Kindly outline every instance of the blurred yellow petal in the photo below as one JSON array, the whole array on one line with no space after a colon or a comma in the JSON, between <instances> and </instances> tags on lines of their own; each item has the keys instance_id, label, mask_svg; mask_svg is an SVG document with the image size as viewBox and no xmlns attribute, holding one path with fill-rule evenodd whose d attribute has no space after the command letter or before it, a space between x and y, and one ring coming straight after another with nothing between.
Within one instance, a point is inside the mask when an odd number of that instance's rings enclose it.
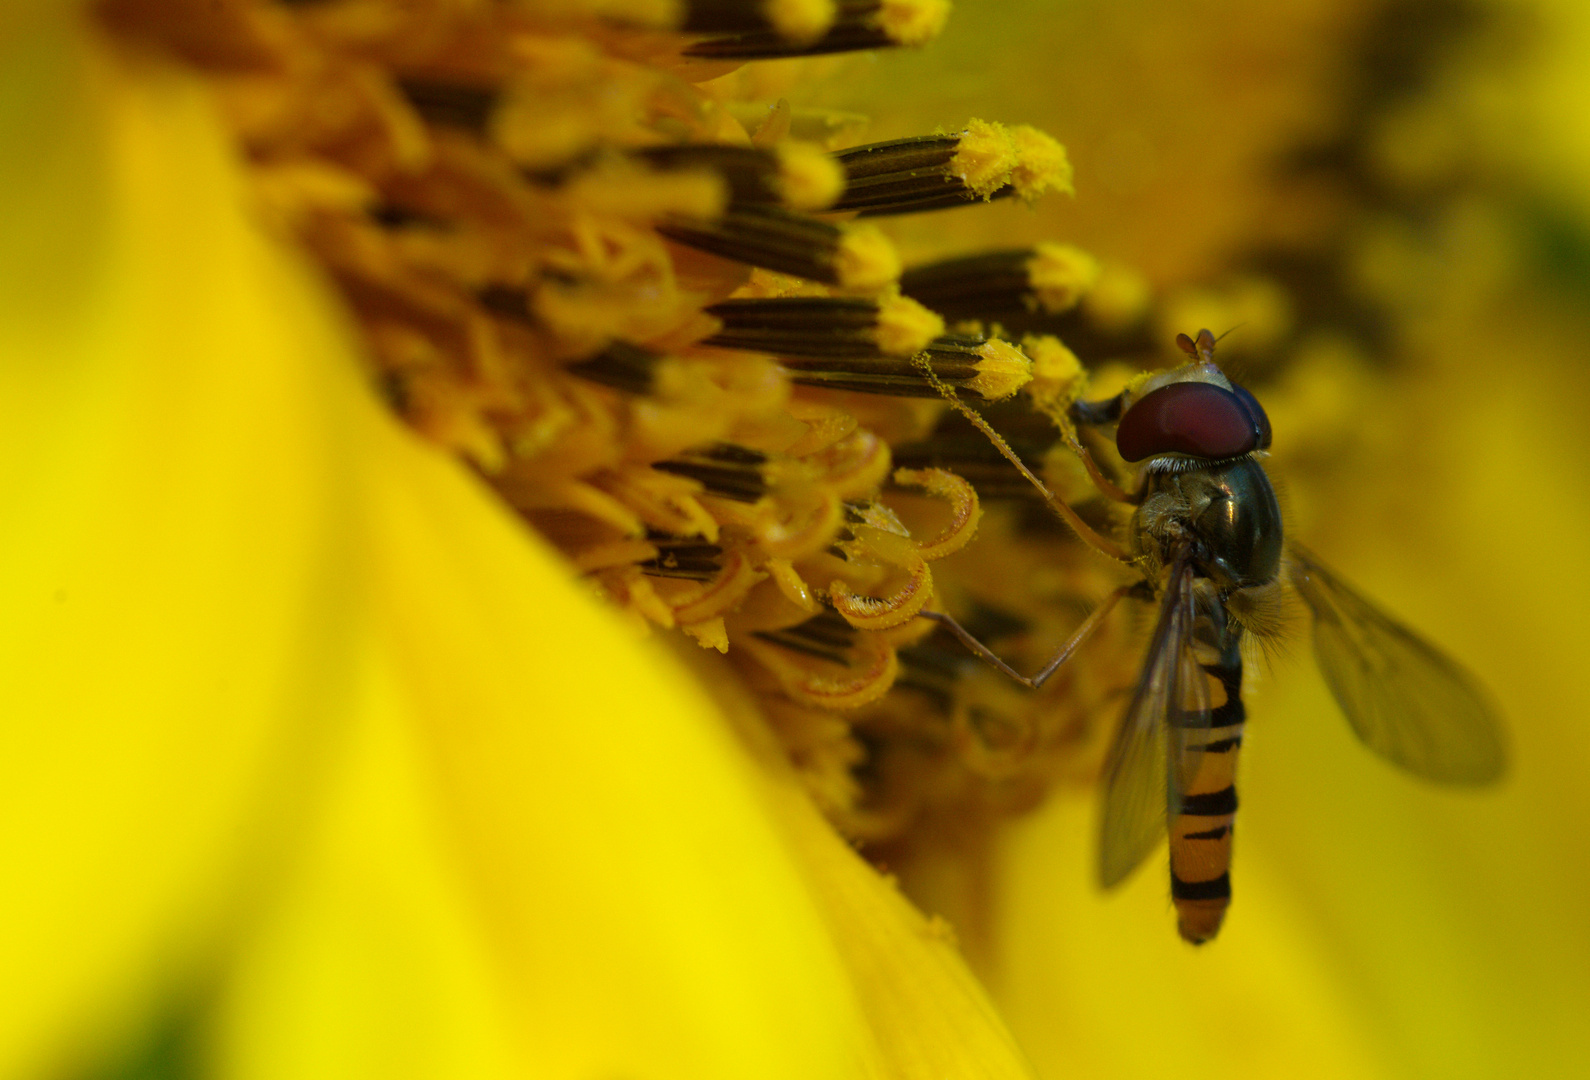
<instances>
[{"instance_id":1,"label":"blurred yellow petal","mask_svg":"<svg viewBox=\"0 0 1590 1080\"><path fill-rule=\"evenodd\" d=\"M390 785L422 761L407 799L428 819L417 843L388 843L397 854L435 849L490 958L498 995L534 1068L549 1075L736 1076L750 1061L778 1076L832 1073L857 1053L847 1021L852 1004L824 928L764 811L731 735L687 683L621 634L458 468L397 430L368 403L365 436L382 469L368 477L375 704L383 712L360 750L395 759L396 769L357 765L351 782ZM361 799L349 799L350 822L334 822L325 863L335 884L367 828L382 832Z\"/></svg>"},{"instance_id":2,"label":"blurred yellow petal","mask_svg":"<svg viewBox=\"0 0 1590 1080\"><path fill-rule=\"evenodd\" d=\"M266 854L298 793L279 781L334 734L347 701L354 577L347 516L350 481L337 400L327 398L314 362L346 351L326 330L322 304L286 286L291 275L257 243L238 247L237 192L202 101L187 84L152 71L135 81L110 68L68 17L9 42L0 66L0 182L8 204L0 250L0 433L7 523L0 540L0 696L5 702L5 780L0 785L0 994L0 1075L21 1075L69 1042L91 1055L81 1029L90 1016L118 1027L180 979L233 915L246 869Z\"/></svg>"},{"instance_id":3,"label":"blurred yellow petal","mask_svg":"<svg viewBox=\"0 0 1590 1080\"><path fill-rule=\"evenodd\" d=\"M219 1073L244 1076L848 1076L1027 1075L1018 1053L958 958L818 817L748 717L737 736L681 673L626 636L462 469L398 429L357 381L346 331L314 281L247 223L243 187L202 90L172 69L117 60L64 18L0 58L0 185L18 211L0 258L8 525L0 599L11 613L2 655L9 771L2 800L0 969L6 970L0 1075L31 1075L115 1056L171 1002L216 995L195 1038Z\"/></svg>"},{"instance_id":4,"label":"blurred yellow petal","mask_svg":"<svg viewBox=\"0 0 1590 1080\"><path fill-rule=\"evenodd\" d=\"M871 1043L871 1057L862 1075L870 1077L965 1077L974 1080L1031 1076L1030 1067L987 995L958 954L952 929L943 920L926 918L886 879L859 859L818 812L778 744L770 736L749 696L722 682L704 678L726 716L732 720L753 759L771 804L800 863L808 869L816 898L841 946L840 957L856 984Z\"/></svg>"}]
</instances>

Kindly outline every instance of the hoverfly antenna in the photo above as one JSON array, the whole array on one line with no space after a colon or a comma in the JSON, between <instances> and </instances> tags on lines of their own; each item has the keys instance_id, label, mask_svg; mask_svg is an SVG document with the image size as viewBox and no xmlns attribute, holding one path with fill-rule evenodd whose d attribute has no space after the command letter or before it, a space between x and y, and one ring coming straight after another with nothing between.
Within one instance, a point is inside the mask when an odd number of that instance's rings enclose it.
<instances>
[{"instance_id":1,"label":"hoverfly antenna","mask_svg":"<svg viewBox=\"0 0 1590 1080\"><path fill-rule=\"evenodd\" d=\"M1216 337L1208 328L1199 329L1196 339L1180 332L1175 339L1178 347L1192 358L1207 363L1213 363L1213 354L1216 344L1243 324L1238 323Z\"/></svg>"}]
</instances>

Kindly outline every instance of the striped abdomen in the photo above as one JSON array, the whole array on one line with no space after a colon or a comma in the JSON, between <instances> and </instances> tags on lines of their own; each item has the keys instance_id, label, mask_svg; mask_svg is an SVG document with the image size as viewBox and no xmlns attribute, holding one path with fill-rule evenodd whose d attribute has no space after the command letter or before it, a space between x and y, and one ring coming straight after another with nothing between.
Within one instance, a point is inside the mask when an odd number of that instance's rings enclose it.
<instances>
[{"instance_id":1,"label":"striped abdomen","mask_svg":"<svg viewBox=\"0 0 1590 1080\"><path fill-rule=\"evenodd\" d=\"M1211 705L1207 725L1182 729L1184 777L1190 770L1191 778L1184 787L1179 813L1170 822L1170 864L1172 897L1177 910L1179 935L1192 944L1202 944L1217 935L1230 899L1230 866L1233 825L1237 804L1235 773L1246 713L1241 698L1242 662L1237 643L1233 638L1217 663L1201 665L1210 678Z\"/></svg>"}]
</instances>

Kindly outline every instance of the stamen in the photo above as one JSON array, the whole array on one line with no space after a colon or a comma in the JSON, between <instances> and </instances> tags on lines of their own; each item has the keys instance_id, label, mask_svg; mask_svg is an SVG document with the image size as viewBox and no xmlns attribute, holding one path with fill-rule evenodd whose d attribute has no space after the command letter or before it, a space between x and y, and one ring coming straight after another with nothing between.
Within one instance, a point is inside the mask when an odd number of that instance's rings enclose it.
<instances>
[{"instance_id":1,"label":"stamen","mask_svg":"<svg viewBox=\"0 0 1590 1080\"><path fill-rule=\"evenodd\" d=\"M764 453L728 443L718 443L674 458L653 463L652 469L690 478L701 483L708 494L738 502L756 502L768 492L769 483L763 468L768 459Z\"/></svg>"},{"instance_id":2,"label":"stamen","mask_svg":"<svg viewBox=\"0 0 1590 1080\"><path fill-rule=\"evenodd\" d=\"M645 348L621 341L614 341L594 356L565 368L570 374L635 395L648 395L656 386L659 367L666 358Z\"/></svg>"},{"instance_id":3,"label":"stamen","mask_svg":"<svg viewBox=\"0 0 1590 1080\"><path fill-rule=\"evenodd\" d=\"M879 699L892 686L899 667L896 652L882 635L857 633L842 622L837 615L828 612L786 630L758 632L743 640L744 649L774 676L785 694L802 703L832 710L851 710ZM828 664L841 668L839 672L832 671ZM839 626L847 636L841 639Z\"/></svg>"},{"instance_id":4,"label":"stamen","mask_svg":"<svg viewBox=\"0 0 1590 1080\"><path fill-rule=\"evenodd\" d=\"M791 373L793 382L826 388L905 397L935 397L941 395L918 362L924 355L930 359L933 373L945 384L975 401L995 401L1010 396L1031 378L1031 362L1017 346L1000 339L948 335L938 338L914 358L879 357L846 359L787 357L780 361Z\"/></svg>"},{"instance_id":5,"label":"stamen","mask_svg":"<svg viewBox=\"0 0 1590 1080\"><path fill-rule=\"evenodd\" d=\"M902 46L919 47L937 36L948 16L950 0L837 0L832 24L814 40L800 41L777 29L751 29L697 42L684 50L685 55L699 58L748 60L812 55ZM778 25L768 14L760 16Z\"/></svg>"},{"instance_id":6,"label":"stamen","mask_svg":"<svg viewBox=\"0 0 1590 1080\"><path fill-rule=\"evenodd\" d=\"M901 291L951 320L971 319L1007 323L1033 313L1057 315L1074 307L1099 278L1099 264L1091 255L1071 245L1043 241L1035 247L983 253L909 268L901 277Z\"/></svg>"},{"instance_id":7,"label":"stamen","mask_svg":"<svg viewBox=\"0 0 1590 1080\"><path fill-rule=\"evenodd\" d=\"M1037 198L1053 189L1074 197L1073 172L1063 145L1047 134L1029 125L1018 125L1010 129L1010 135L1016 150L1018 162L1010 180L1017 196L1029 205Z\"/></svg>"},{"instance_id":8,"label":"stamen","mask_svg":"<svg viewBox=\"0 0 1590 1080\"><path fill-rule=\"evenodd\" d=\"M757 631L754 636L788 649L842 664L849 663L845 652L854 645L858 635L856 630L834 611L826 609L819 614L794 626L779 630Z\"/></svg>"},{"instance_id":9,"label":"stamen","mask_svg":"<svg viewBox=\"0 0 1590 1080\"><path fill-rule=\"evenodd\" d=\"M526 323L534 323L534 317L530 310L528 296L525 289L499 285L491 285L478 290L477 297L484 308L493 313Z\"/></svg>"},{"instance_id":10,"label":"stamen","mask_svg":"<svg viewBox=\"0 0 1590 1080\"><path fill-rule=\"evenodd\" d=\"M753 35L772 34L791 44L810 44L832 27L836 14L835 0L686 0L684 14L677 28L690 33Z\"/></svg>"},{"instance_id":11,"label":"stamen","mask_svg":"<svg viewBox=\"0 0 1590 1080\"><path fill-rule=\"evenodd\" d=\"M897 280L901 265L892 245L882 234L869 228L839 226L769 206L732 205L720 218L710 221L676 218L657 224L658 232L678 243L733 260L853 290L879 291Z\"/></svg>"},{"instance_id":12,"label":"stamen","mask_svg":"<svg viewBox=\"0 0 1590 1080\"><path fill-rule=\"evenodd\" d=\"M885 597L874 597L857 594L842 579L831 582L829 597L836 610L852 625L862 630L877 631L891 629L913 620L933 594L931 571L926 561L917 558L906 567L906 580L896 591Z\"/></svg>"},{"instance_id":13,"label":"stamen","mask_svg":"<svg viewBox=\"0 0 1590 1080\"><path fill-rule=\"evenodd\" d=\"M873 358L887 355L908 357L924 348L944 331L943 319L911 299L896 296L877 300L839 297L784 297L730 300L705 309L724 323L722 329L705 340L705 344L790 356L841 358Z\"/></svg>"},{"instance_id":14,"label":"stamen","mask_svg":"<svg viewBox=\"0 0 1590 1080\"><path fill-rule=\"evenodd\" d=\"M775 146L774 151L779 160L777 187L784 205L800 210L816 210L830 208L844 190L844 171L833 158L813 143L786 140Z\"/></svg>"},{"instance_id":15,"label":"stamen","mask_svg":"<svg viewBox=\"0 0 1590 1080\"><path fill-rule=\"evenodd\" d=\"M943 469L902 470L895 470L891 480L898 486L919 489L929 495L949 501L951 512L950 522L938 536L918 543L918 554L926 561L935 561L961 549L972 539L981 516L981 508L975 488L963 478Z\"/></svg>"},{"instance_id":16,"label":"stamen","mask_svg":"<svg viewBox=\"0 0 1590 1080\"><path fill-rule=\"evenodd\" d=\"M456 128L480 136L485 136L492 114L502 98L496 87L448 83L417 79L400 79L397 84L404 96L424 120L437 126Z\"/></svg>"},{"instance_id":17,"label":"stamen","mask_svg":"<svg viewBox=\"0 0 1590 1080\"><path fill-rule=\"evenodd\" d=\"M779 204L795 210L820 210L832 205L844 187L843 169L828 155L809 143L785 142L770 148L715 144L682 144L651 147L631 152L633 156L658 170L699 170L713 172L722 178L734 204Z\"/></svg>"},{"instance_id":18,"label":"stamen","mask_svg":"<svg viewBox=\"0 0 1590 1080\"><path fill-rule=\"evenodd\" d=\"M975 201L1018 196L1029 202L1052 188L1071 191L1071 172L1063 147L1051 137L1030 127L1008 128L1004 125L973 119L964 131L950 135L934 135L856 147L835 154L847 174L846 190L832 208L859 211L862 216L880 216L959 206Z\"/></svg>"},{"instance_id":19,"label":"stamen","mask_svg":"<svg viewBox=\"0 0 1590 1080\"><path fill-rule=\"evenodd\" d=\"M718 545L704 542L698 537L680 537L649 530L646 539L658 552L657 557L637 563L644 572L651 576L703 581L714 579L723 569L723 549Z\"/></svg>"},{"instance_id":20,"label":"stamen","mask_svg":"<svg viewBox=\"0 0 1590 1080\"><path fill-rule=\"evenodd\" d=\"M905 688L914 690L930 699L935 710L948 715L955 702L955 690L965 664L964 650L951 651L949 647L941 647L935 636L917 644L902 648L898 652L900 670L894 685L896 689Z\"/></svg>"},{"instance_id":21,"label":"stamen","mask_svg":"<svg viewBox=\"0 0 1590 1080\"><path fill-rule=\"evenodd\" d=\"M721 620L722 616L741 603L752 588L766 578L766 574L756 569L741 551L731 551L726 555L722 572L712 579L667 596L676 621L683 626L703 623L713 619ZM727 641L722 639L720 651L727 651Z\"/></svg>"}]
</instances>

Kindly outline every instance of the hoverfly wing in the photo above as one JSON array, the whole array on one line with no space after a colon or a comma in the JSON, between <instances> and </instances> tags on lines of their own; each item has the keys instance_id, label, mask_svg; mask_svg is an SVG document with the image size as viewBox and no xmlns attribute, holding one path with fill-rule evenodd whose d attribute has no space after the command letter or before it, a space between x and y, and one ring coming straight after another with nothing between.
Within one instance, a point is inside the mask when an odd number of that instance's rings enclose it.
<instances>
[{"instance_id":1,"label":"hoverfly wing","mask_svg":"<svg viewBox=\"0 0 1590 1080\"><path fill-rule=\"evenodd\" d=\"M1169 820L1179 809L1183 778L1196 772L1196 764L1184 761L1180 734L1185 726L1207 726L1207 686L1191 650L1194 610L1191 565L1182 561L1173 570L1135 690L1111 746L1103 774L1098 872L1101 885L1108 889L1126 878L1158 844Z\"/></svg>"},{"instance_id":2,"label":"hoverfly wing","mask_svg":"<svg viewBox=\"0 0 1590 1080\"><path fill-rule=\"evenodd\" d=\"M1311 552L1293 543L1290 549L1289 572L1291 581L1313 614L1313 641L1317 662L1333 695L1360 740L1386 759L1420 776L1443 783L1477 785L1497 780L1507 768L1506 736L1498 713L1470 674L1422 638L1387 615L1325 568Z\"/></svg>"}]
</instances>

